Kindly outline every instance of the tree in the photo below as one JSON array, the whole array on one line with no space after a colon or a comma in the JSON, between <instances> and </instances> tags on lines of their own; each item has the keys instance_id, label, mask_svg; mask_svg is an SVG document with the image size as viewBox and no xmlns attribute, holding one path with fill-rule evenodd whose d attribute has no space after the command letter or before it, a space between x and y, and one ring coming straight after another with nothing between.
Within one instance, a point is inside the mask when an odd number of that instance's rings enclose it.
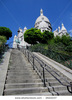
<instances>
[{"instance_id":1,"label":"tree","mask_svg":"<svg viewBox=\"0 0 72 100\"><path fill-rule=\"evenodd\" d=\"M27 43L32 44L36 44L41 41L41 37L42 39L41 35L41 31L38 29L33 28L26 30L26 32L24 34L24 39Z\"/></svg>"},{"instance_id":2,"label":"tree","mask_svg":"<svg viewBox=\"0 0 72 100\"><path fill-rule=\"evenodd\" d=\"M54 34L54 33L48 31L44 31L42 35L42 43L48 43L48 40L49 42L52 38L53 40Z\"/></svg>"},{"instance_id":3,"label":"tree","mask_svg":"<svg viewBox=\"0 0 72 100\"><path fill-rule=\"evenodd\" d=\"M6 44L6 40L7 41L5 36L0 36L0 45L4 44L5 42Z\"/></svg>"},{"instance_id":4,"label":"tree","mask_svg":"<svg viewBox=\"0 0 72 100\"><path fill-rule=\"evenodd\" d=\"M1 36L5 36L7 39L8 41L11 36L12 38L12 33L10 29L5 27L0 27L0 34Z\"/></svg>"},{"instance_id":5,"label":"tree","mask_svg":"<svg viewBox=\"0 0 72 100\"><path fill-rule=\"evenodd\" d=\"M4 51L5 47L4 49L4 44L5 44L7 40L5 36L0 36L0 54Z\"/></svg>"}]
</instances>

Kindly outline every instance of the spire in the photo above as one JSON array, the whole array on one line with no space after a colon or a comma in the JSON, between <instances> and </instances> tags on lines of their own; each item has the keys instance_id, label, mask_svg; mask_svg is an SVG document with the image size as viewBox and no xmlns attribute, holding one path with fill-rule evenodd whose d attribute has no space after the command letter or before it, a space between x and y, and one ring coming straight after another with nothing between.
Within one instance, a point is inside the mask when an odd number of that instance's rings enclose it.
<instances>
[{"instance_id":1,"label":"spire","mask_svg":"<svg viewBox=\"0 0 72 100\"><path fill-rule=\"evenodd\" d=\"M41 17L43 14L43 10L41 8L40 13Z\"/></svg>"},{"instance_id":2,"label":"spire","mask_svg":"<svg viewBox=\"0 0 72 100\"><path fill-rule=\"evenodd\" d=\"M56 29L56 32L58 32L58 29Z\"/></svg>"},{"instance_id":3,"label":"spire","mask_svg":"<svg viewBox=\"0 0 72 100\"><path fill-rule=\"evenodd\" d=\"M24 32L27 30L26 25L24 28Z\"/></svg>"},{"instance_id":4,"label":"spire","mask_svg":"<svg viewBox=\"0 0 72 100\"><path fill-rule=\"evenodd\" d=\"M63 31L63 30L67 31L65 27L64 28L64 24L62 22L62 26L61 30Z\"/></svg>"},{"instance_id":5,"label":"spire","mask_svg":"<svg viewBox=\"0 0 72 100\"><path fill-rule=\"evenodd\" d=\"M64 26L64 24L62 22L62 26Z\"/></svg>"},{"instance_id":6,"label":"spire","mask_svg":"<svg viewBox=\"0 0 72 100\"><path fill-rule=\"evenodd\" d=\"M28 30L27 29L25 25L24 30Z\"/></svg>"},{"instance_id":7,"label":"spire","mask_svg":"<svg viewBox=\"0 0 72 100\"><path fill-rule=\"evenodd\" d=\"M16 34L14 37L16 38Z\"/></svg>"},{"instance_id":8,"label":"spire","mask_svg":"<svg viewBox=\"0 0 72 100\"><path fill-rule=\"evenodd\" d=\"M60 27L58 27L58 30L60 34L61 29L60 31Z\"/></svg>"}]
</instances>

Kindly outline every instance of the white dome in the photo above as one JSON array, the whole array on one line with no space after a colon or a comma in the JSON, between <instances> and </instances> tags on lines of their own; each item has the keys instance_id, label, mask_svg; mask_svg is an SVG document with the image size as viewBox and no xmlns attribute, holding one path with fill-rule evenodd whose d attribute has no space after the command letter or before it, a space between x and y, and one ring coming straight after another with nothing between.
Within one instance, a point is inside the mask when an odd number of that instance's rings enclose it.
<instances>
[{"instance_id":1,"label":"white dome","mask_svg":"<svg viewBox=\"0 0 72 100\"><path fill-rule=\"evenodd\" d=\"M49 22L50 23L48 18L46 16L42 15L38 17L35 23L35 24L39 22L43 22L42 21L43 18L45 22Z\"/></svg>"},{"instance_id":2,"label":"white dome","mask_svg":"<svg viewBox=\"0 0 72 100\"><path fill-rule=\"evenodd\" d=\"M40 13L40 15L37 19L35 23L35 26L34 27L38 29L42 28L43 27L47 28L45 30L53 31L52 30L52 28L48 18L47 17L43 15L43 10L41 8Z\"/></svg>"},{"instance_id":3,"label":"white dome","mask_svg":"<svg viewBox=\"0 0 72 100\"><path fill-rule=\"evenodd\" d=\"M48 18L47 17L43 15L43 10L41 8L40 13L40 15L36 20L35 24L39 23L37 22L42 22L43 19L45 22L49 22L50 23Z\"/></svg>"},{"instance_id":4,"label":"white dome","mask_svg":"<svg viewBox=\"0 0 72 100\"><path fill-rule=\"evenodd\" d=\"M46 22L42 21L39 25L39 29L42 28L48 28L48 24Z\"/></svg>"}]
</instances>

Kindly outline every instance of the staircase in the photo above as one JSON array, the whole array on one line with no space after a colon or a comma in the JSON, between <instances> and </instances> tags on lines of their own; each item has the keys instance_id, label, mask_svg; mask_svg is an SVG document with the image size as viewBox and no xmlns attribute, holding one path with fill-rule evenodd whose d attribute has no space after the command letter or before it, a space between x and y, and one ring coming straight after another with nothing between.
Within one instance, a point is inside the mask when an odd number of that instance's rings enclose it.
<instances>
[{"instance_id":1,"label":"staircase","mask_svg":"<svg viewBox=\"0 0 72 100\"><path fill-rule=\"evenodd\" d=\"M47 87L49 92L53 94L51 95L55 95L66 96L64 95L68 96L72 96L72 93L69 93L66 86L61 85L61 83L60 83L50 74L46 71L45 72L46 85ZM42 61L46 63L44 64L46 64L51 68L52 72L53 75L54 73L56 77L59 78L62 83L67 85L66 81L63 80L65 79L70 83L72 80L67 77L62 73L50 65L48 65L48 63L44 61ZM44 60L41 58L46 58L44 59L48 60L47 57L39 53L34 53L34 55L36 55L39 59ZM58 72L57 73L61 76L61 78L56 74L52 71ZM43 69L40 69L40 66L39 69L42 73L42 71L41 70ZM35 63L37 63L36 61ZM48 67L48 69L49 69L49 68ZM62 77L63 77L63 78L62 79Z\"/></svg>"},{"instance_id":2,"label":"staircase","mask_svg":"<svg viewBox=\"0 0 72 100\"><path fill-rule=\"evenodd\" d=\"M40 95L45 96L49 96L53 95L48 91L48 88L43 86L43 83L35 71L35 69L34 71L31 65L27 60L23 54L23 53L18 50L14 49L13 49L11 53L10 62L9 60L9 65L6 78L4 90L3 95Z\"/></svg>"},{"instance_id":3,"label":"staircase","mask_svg":"<svg viewBox=\"0 0 72 100\"><path fill-rule=\"evenodd\" d=\"M33 96L37 96L35 95L42 96L50 96L54 95L59 96L57 95L64 96L71 96L72 94L68 92L67 88L66 87L66 86L61 85L51 74L46 71L45 71L46 87L44 87L44 85L42 81L40 75L39 77L37 70L35 69L34 71L32 65L29 63L27 59L21 51L14 49L13 49L11 53L10 62L9 60L9 65L6 78L4 90L3 95L20 95L27 96L25 95L30 96L30 95ZM50 68L55 71L65 79L69 81L70 83L71 81L71 80L65 76L60 72L54 68L50 65L49 66ZM43 73L43 69L41 68L37 62L38 61L33 62L36 64L38 69L40 73ZM62 83L66 84L66 83L62 78L60 79ZM37 55L39 55L44 58L44 56L39 54ZM55 77L59 77L58 75Z\"/></svg>"}]
</instances>

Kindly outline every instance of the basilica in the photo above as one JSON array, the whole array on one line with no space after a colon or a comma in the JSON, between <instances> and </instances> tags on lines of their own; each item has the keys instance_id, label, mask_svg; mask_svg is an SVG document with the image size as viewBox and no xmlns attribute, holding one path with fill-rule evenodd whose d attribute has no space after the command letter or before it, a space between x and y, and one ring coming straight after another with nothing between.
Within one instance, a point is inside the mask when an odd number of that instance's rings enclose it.
<instances>
[{"instance_id":1,"label":"basilica","mask_svg":"<svg viewBox=\"0 0 72 100\"><path fill-rule=\"evenodd\" d=\"M51 32L52 31L52 27L50 22L48 18L45 16L44 17L43 11L41 8L40 12L40 16L36 19L35 23L34 28L40 29L42 33L43 32L46 30ZM27 29L25 26L24 29L19 28L18 31L18 35L16 36L15 34L13 44L13 48L17 48L17 45L19 45L19 47L23 47L22 46L26 48L26 46L30 46L30 44L28 44L28 43L24 41L24 34ZM60 28L59 26L58 29L57 29L53 32L55 37L58 35L59 36L66 35L67 33L66 27L65 29L63 22L62 24L62 27Z\"/></svg>"}]
</instances>

